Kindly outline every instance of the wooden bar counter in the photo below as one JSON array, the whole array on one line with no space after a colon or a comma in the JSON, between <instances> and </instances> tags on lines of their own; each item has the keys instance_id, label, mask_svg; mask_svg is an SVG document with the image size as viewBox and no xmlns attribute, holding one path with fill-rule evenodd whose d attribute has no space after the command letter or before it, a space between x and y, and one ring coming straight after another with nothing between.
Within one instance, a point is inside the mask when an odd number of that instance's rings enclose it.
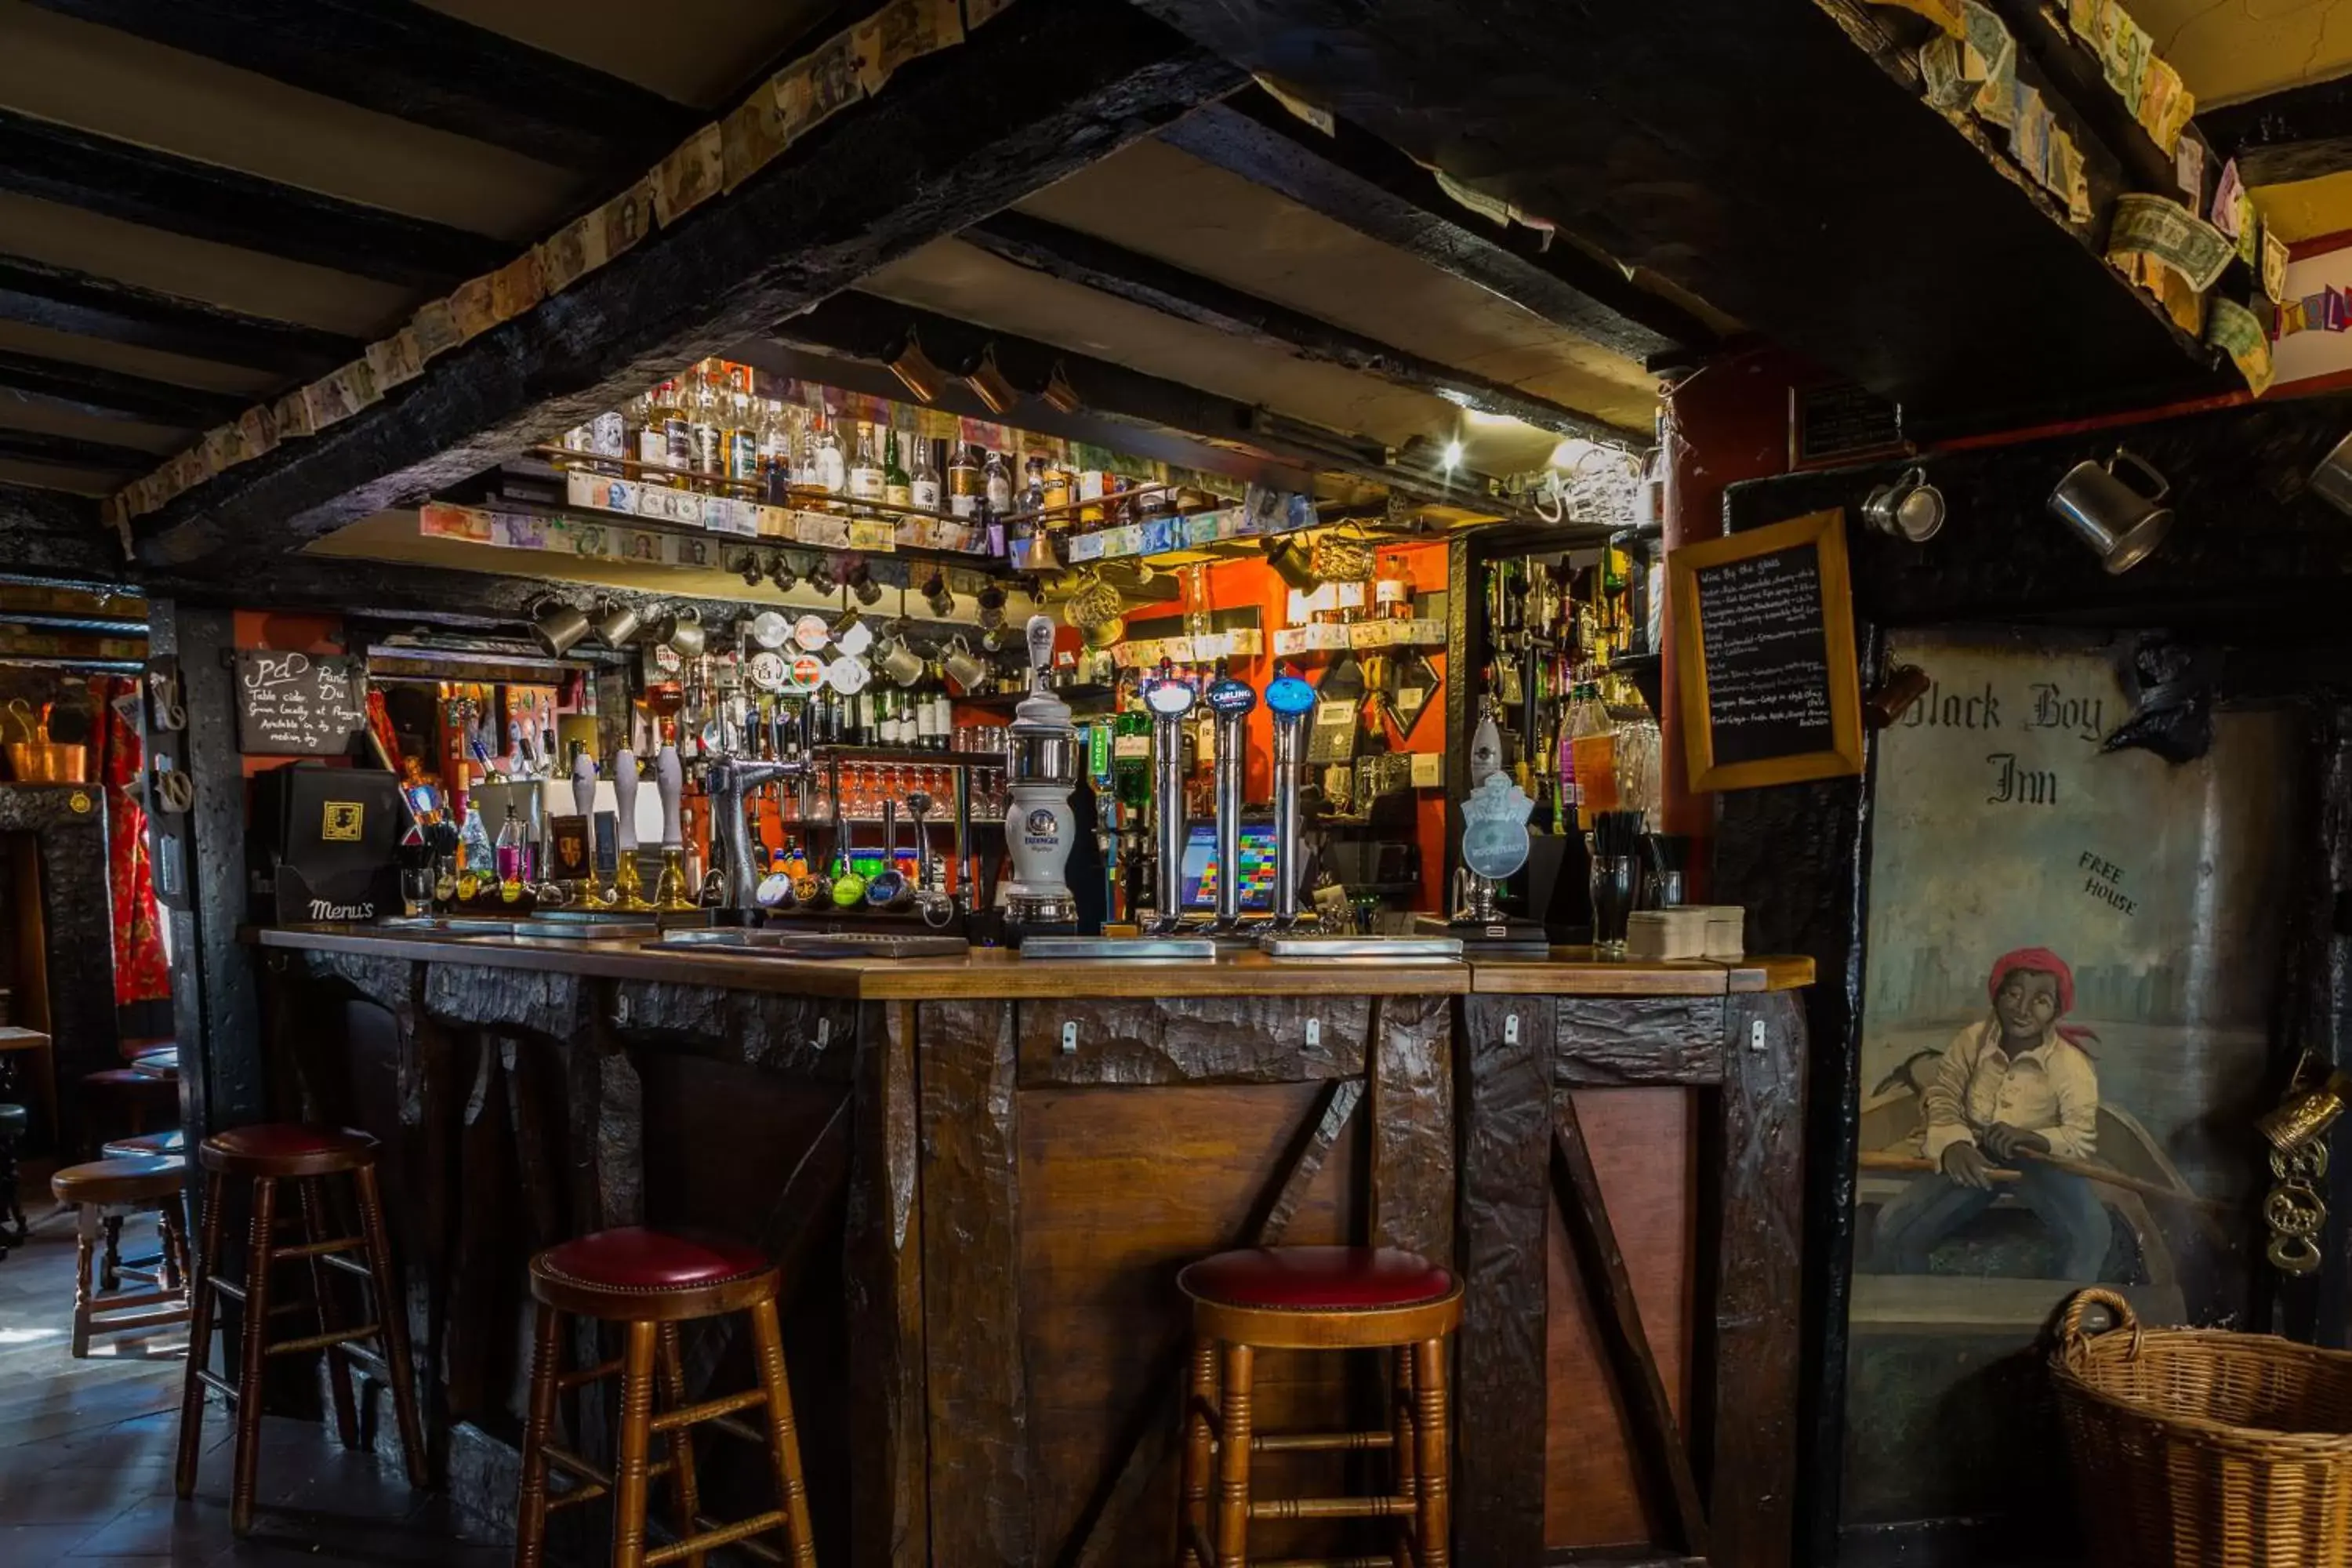
<instances>
[{"instance_id":1,"label":"wooden bar counter","mask_svg":"<svg viewBox=\"0 0 2352 1568\"><path fill-rule=\"evenodd\" d=\"M1172 1278L1193 1257L1234 1245L1351 1241L1404 1246L1465 1272L1455 1461L1457 1562L1503 1568L1589 1556L1779 1567L1789 1560L1796 1389L1803 960L1635 965L1574 953L1507 962L1029 963L997 952L949 960L804 962L649 951L631 942L539 941L313 927L261 930L279 1109L378 1134L440 1467L468 1508L510 1518L526 1358L524 1264L532 1250L588 1229L633 1223L712 1230L757 1243L785 1267L790 1359L824 1563L880 1568L1172 1563L1174 1418L1186 1324ZM1265 1426L1377 1425L1378 1375L1336 1357L1272 1358L1258 1379ZM1253 1550L1266 1557L1386 1551L1360 1521L1262 1526ZM1276 1454L1261 1461L1291 1494L1339 1492L1378 1455ZM689 1394L747 1380L748 1348L718 1333L688 1340ZM720 1450L704 1496L757 1486L756 1455ZM592 1400L566 1418L593 1450L611 1414ZM600 1541L594 1507L561 1515ZM607 1354L584 1337L569 1350L582 1367Z\"/></svg>"}]
</instances>

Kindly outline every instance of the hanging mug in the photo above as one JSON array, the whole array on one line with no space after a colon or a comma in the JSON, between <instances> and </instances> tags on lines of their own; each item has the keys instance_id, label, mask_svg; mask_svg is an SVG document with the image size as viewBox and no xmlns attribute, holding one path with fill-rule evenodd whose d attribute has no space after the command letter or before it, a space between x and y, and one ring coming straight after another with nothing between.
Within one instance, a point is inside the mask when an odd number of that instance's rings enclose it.
<instances>
[{"instance_id":1,"label":"hanging mug","mask_svg":"<svg viewBox=\"0 0 2352 1568\"><path fill-rule=\"evenodd\" d=\"M920 678L925 668L925 661L901 638L894 637L880 647L873 662L877 672L897 686L911 686Z\"/></svg>"},{"instance_id":2,"label":"hanging mug","mask_svg":"<svg viewBox=\"0 0 2352 1568\"><path fill-rule=\"evenodd\" d=\"M2048 510L2099 557L2106 572L2113 575L2131 569L2157 548L2171 527L2174 512L2161 504L2169 493L2168 480L2144 459L2120 447L2105 465L2088 459L2077 464L2062 478L2047 500ZM2144 490L2126 482L2116 471L2120 464L2138 473L2147 488Z\"/></svg>"},{"instance_id":3,"label":"hanging mug","mask_svg":"<svg viewBox=\"0 0 2352 1568\"><path fill-rule=\"evenodd\" d=\"M683 658L698 658L704 650L707 643L707 634L701 623L698 609L690 605L675 612L661 622L656 628L658 641L673 649Z\"/></svg>"},{"instance_id":4,"label":"hanging mug","mask_svg":"<svg viewBox=\"0 0 2352 1568\"><path fill-rule=\"evenodd\" d=\"M628 604L615 604L608 600L600 604L600 616L593 627L597 639L609 648L618 649L627 647L641 627L641 614Z\"/></svg>"},{"instance_id":5,"label":"hanging mug","mask_svg":"<svg viewBox=\"0 0 2352 1568\"><path fill-rule=\"evenodd\" d=\"M963 638L960 636L952 641L941 662L947 674L966 695L982 691L990 675L990 667L987 662L973 655Z\"/></svg>"},{"instance_id":6,"label":"hanging mug","mask_svg":"<svg viewBox=\"0 0 2352 1568\"><path fill-rule=\"evenodd\" d=\"M1862 509L1867 526L1916 544L1926 542L1938 532L1946 521L1947 508L1942 493L1927 481L1924 468L1913 466L1893 482L1873 489Z\"/></svg>"},{"instance_id":7,"label":"hanging mug","mask_svg":"<svg viewBox=\"0 0 2352 1568\"><path fill-rule=\"evenodd\" d=\"M532 633L541 649L551 658L561 658L585 637L592 628L588 615L577 606L550 596L534 603L530 609Z\"/></svg>"}]
</instances>

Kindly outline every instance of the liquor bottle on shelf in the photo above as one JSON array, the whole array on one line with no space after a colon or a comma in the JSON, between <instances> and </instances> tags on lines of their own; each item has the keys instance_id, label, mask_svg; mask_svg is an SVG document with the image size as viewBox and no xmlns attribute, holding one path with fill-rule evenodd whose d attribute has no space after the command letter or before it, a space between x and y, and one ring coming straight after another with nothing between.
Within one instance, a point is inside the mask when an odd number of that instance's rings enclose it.
<instances>
[{"instance_id":1,"label":"liquor bottle on shelf","mask_svg":"<svg viewBox=\"0 0 2352 1568\"><path fill-rule=\"evenodd\" d=\"M987 514L1001 519L1012 510L1013 491L1011 472L1002 453L992 450L987 455L982 469L983 498Z\"/></svg>"},{"instance_id":2,"label":"liquor bottle on shelf","mask_svg":"<svg viewBox=\"0 0 2352 1568\"><path fill-rule=\"evenodd\" d=\"M875 447L873 426L861 423L855 457L847 469L847 493L853 500L879 500L883 498L884 471Z\"/></svg>"},{"instance_id":3,"label":"liquor bottle on shelf","mask_svg":"<svg viewBox=\"0 0 2352 1568\"><path fill-rule=\"evenodd\" d=\"M908 504L916 509L933 511L941 510L942 503L940 478L933 458L932 443L929 438L919 436L913 441L913 459L908 478L909 492Z\"/></svg>"},{"instance_id":4,"label":"liquor bottle on shelf","mask_svg":"<svg viewBox=\"0 0 2352 1568\"><path fill-rule=\"evenodd\" d=\"M984 485L981 468L974 458L972 449L968 444L955 443L947 475L948 510L958 518L975 519L979 516L984 498Z\"/></svg>"},{"instance_id":5,"label":"liquor bottle on shelf","mask_svg":"<svg viewBox=\"0 0 2352 1568\"><path fill-rule=\"evenodd\" d=\"M777 500L791 481L793 460L792 429L781 401L768 398L761 405L758 432L758 472L766 498Z\"/></svg>"},{"instance_id":6,"label":"liquor bottle on shelf","mask_svg":"<svg viewBox=\"0 0 2352 1568\"><path fill-rule=\"evenodd\" d=\"M725 476L732 480L750 484L759 479L761 457L761 410L752 399L741 390L730 393L729 422L722 439Z\"/></svg>"},{"instance_id":7,"label":"liquor bottle on shelf","mask_svg":"<svg viewBox=\"0 0 2352 1568\"><path fill-rule=\"evenodd\" d=\"M882 474L882 500L887 505L907 507L912 504L912 478L901 464L898 433L894 429L887 433Z\"/></svg>"},{"instance_id":8,"label":"liquor bottle on shelf","mask_svg":"<svg viewBox=\"0 0 2352 1568\"><path fill-rule=\"evenodd\" d=\"M1025 461L1023 489L1015 507L1021 512L1034 513L1039 511L1046 506L1046 479L1047 459L1042 455L1032 455Z\"/></svg>"},{"instance_id":9,"label":"liquor bottle on shelf","mask_svg":"<svg viewBox=\"0 0 2352 1568\"><path fill-rule=\"evenodd\" d=\"M846 459L831 420L821 413L816 416L812 466L812 481L814 488L831 494L841 494L847 485Z\"/></svg>"},{"instance_id":10,"label":"liquor bottle on shelf","mask_svg":"<svg viewBox=\"0 0 2352 1568\"><path fill-rule=\"evenodd\" d=\"M691 457L689 466L699 475L715 477L722 473L721 441L726 412L721 403L709 362L695 368L688 416Z\"/></svg>"},{"instance_id":11,"label":"liquor bottle on shelf","mask_svg":"<svg viewBox=\"0 0 2352 1568\"><path fill-rule=\"evenodd\" d=\"M1380 560L1374 585L1377 619L1410 619L1412 615L1412 584L1402 555L1391 553Z\"/></svg>"}]
</instances>

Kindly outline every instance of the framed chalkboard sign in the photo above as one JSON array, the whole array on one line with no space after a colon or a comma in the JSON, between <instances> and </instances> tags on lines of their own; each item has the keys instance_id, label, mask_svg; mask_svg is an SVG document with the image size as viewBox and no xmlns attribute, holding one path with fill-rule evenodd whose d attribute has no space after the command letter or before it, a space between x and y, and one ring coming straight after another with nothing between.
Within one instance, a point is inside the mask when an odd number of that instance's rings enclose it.
<instances>
[{"instance_id":1,"label":"framed chalkboard sign","mask_svg":"<svg viewBox=\"0 0 2352 1568\"><path fill-rule=\"evenodd\" d=\"M235 686L240 752L257 755L343 755L366 724L364 661L358 658L243 648L236 652Z\"/></svg>"},{"instance_id":2,"label":"framed chalkboard sign","mask_svg":"<svg viewBox=\"0 0 2352 1568\"><path fill-rule=\"evenodd\" d=\"M1692 791L1733 789L1861 773L1863 770L1863 729L1843 510L1831 510L1675 550L1668 555L1679 703Z\"/></svg>"}]
</instances>

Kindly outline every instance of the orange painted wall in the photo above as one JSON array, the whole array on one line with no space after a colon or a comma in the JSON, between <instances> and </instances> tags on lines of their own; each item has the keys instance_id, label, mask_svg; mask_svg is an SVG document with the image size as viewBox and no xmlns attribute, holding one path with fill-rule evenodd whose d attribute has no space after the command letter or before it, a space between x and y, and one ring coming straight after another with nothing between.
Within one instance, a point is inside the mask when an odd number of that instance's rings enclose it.
<instances>
[{"instance_id":1,"label":"orange painted wall","mask_svg":"<svg viewBox=\"0 0 2352 1568\"><path fill-rule=\"evenodd\" d=\"M1192 574L1179 575L1184 595L1162 613L1257 608L1265 647L1272 648L1273 634L1286 625L1288 585L1261 560L1252 559L1212 565L1205 574L1204 605L1192 603ZM1417 791L1416 816L1423 886L1415 907L1432 911L1441 909L1446 807L1442 789ZM1272 719L1263 703L1250 714L1244 789L1250 802L1262 804L1271 799ZM1447 588L1447 548L1439 542L1381 551L1383 560L1394 553L1407 563L1416 597ZM1441 699L1429 704L1410 736L1399 735L1392 721L1387 721L1390 746L1400 752L1438 753L1445 748L1444 705ZM1262 692L1275 676L1277 661L1269 654L1239 661L1234 673ZM1292 659L1307 679L1318 682L1335 655L1318 652ZM1424 649L1442 678L1452 679L1444 648Z\"/></svg>"}]
</instances>

